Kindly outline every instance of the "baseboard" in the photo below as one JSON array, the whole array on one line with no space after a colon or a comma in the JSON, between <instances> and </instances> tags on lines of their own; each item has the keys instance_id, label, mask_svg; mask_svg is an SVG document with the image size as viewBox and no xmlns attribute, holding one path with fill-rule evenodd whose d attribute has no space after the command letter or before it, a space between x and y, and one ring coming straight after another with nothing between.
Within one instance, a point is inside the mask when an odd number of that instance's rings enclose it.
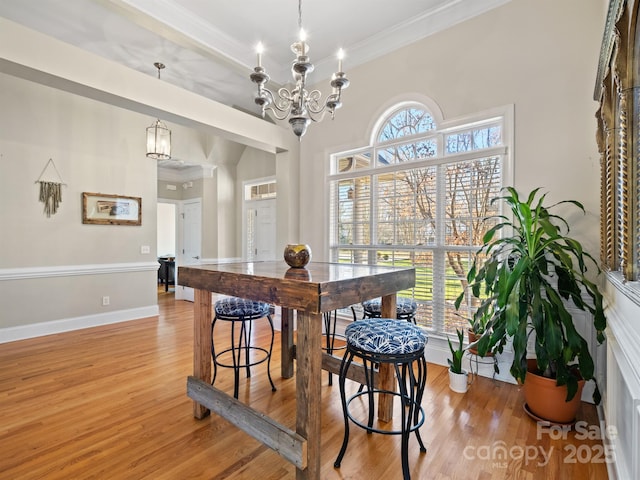
<instances>
[{"instance_id":1,"label":"baseboard","mask_svg":"<svg viewBox=\"0 0 640 480\"><path fill-rule=\"evenodd\" d=\"M601 402L600 404L595 407L598 415L600 430L599 430L603 444L606 459L610 458L607 452L614 452L612 456L612 461L607 461L607 471L609 480L618 480L619 478L618 471L615 458L615 444L611 436L606 433L608 430L609 426L606 419L605 410Z\"/></svg>"},{"instance_id":2,"label":"baseboard","mask_svg":"<svg viewBox=\"0 0 640 480\"><path fill-rule=\"evenodd\" d=\"M160 315L158 305L152 305L148 306L84 316L51 321L13 327L9 327L0 329L0 344L5 343L48 335L60 333L92 327L117 323Z\"/></svg>"}]
</instances>

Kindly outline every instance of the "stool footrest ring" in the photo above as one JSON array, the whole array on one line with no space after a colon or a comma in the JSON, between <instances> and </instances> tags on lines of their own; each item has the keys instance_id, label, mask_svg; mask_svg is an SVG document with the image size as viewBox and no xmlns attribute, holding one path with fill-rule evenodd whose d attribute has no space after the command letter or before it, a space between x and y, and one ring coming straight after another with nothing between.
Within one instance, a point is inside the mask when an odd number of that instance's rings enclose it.
<instances>
[{"instance_id":1,"label":"stool footrest ring","mask_svg":"<svg viewBox=\"0 0 640 480\"><path fill-rule=\"evenodd\" d=\"M404 433L402 430L383 430L368 426L355 418L351 413L349 407L352 401L363 395L369 395L369 393L367 390L358 392L349 398L346 403L347 409L346 414L351 421L356 425L370 432L388 435L400 435ZM401 397L403 405L402 409L407 407L407 401L411 402L418 408L419 416L418 422L412 425L408 431L413 432L422 426L425 420L425 413L423 407L419 405L417 405L408 398L404 396L400 393L387 390L381 390L375 389L372 393L374 394L385 393L400 397Z\"/></svg>"},{"instance_id":2,"label":"stool footrest ring","mask_svg":"<svg viewBox=\"0 0 640 480\"><path fill-rule=\"evenodd\" d=\"M268 360L270 355L268 350L264 348L260 347L252 346L251 346L232 349L234 348L228 348L219 352L215 356L215 360L218 366L229 368L244 368L253 366L258 365ZM264 357L254 361L247 363L241 360L240 362L235 364L231 363L225 363L219 360L221 356L233 352L235 353L239 351L244 353L245 357L247 352L256 351L264 353Z\"/></svg>"}]
</instances>

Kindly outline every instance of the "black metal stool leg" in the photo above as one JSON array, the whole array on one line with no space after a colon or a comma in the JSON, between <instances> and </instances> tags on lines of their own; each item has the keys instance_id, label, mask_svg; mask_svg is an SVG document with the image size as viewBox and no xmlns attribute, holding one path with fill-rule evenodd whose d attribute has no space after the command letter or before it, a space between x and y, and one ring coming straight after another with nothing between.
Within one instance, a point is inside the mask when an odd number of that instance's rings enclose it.
<instances>
[{"instance_id":1,"label":"black metal stool leg","mask_svg":"<svg viewBox=\"0 0 640 480\"><path fill-rule=\"evenodd\" d=\"M329 354L333 354L333 349L335 338L335 329L336 323L335 318L332 326L332 311L323 313L324 326L325 336L325 351ZM331 386L332 384L332 374L330 371L328 374L328 385Z\"/></svg>"},{"instance_id":2,"label":"black metal stool leg","mask_svg":"<svg viewBox=\"0 0 640 480\"><path fill-rule=\"evenodd\" d=\"M211 351L213 366L213 374L211 384L213 385L215 381L217 373L217 366L215 349L213 337L213 332L216 321L216 317L214 317L211 327Z\"/></svg>"},{"instance_id":3,"label":"black metal stool leg","mask_svg":"<svg viewBox=\"0 0 640 480\"><path fill-rule=\"evenodd\" d=\"M274 331L273 322L270 314L268 314L267 317L271 330L271 338L269 350L267 360L267 370L268 378L272 388L272 391L276 391L276 388L271 377L270 372L270 368L271 356L273 347L274 339Z\"/></svg>"},{"instance_id":4,"label":"black metal stool leg","mask_svg":"<svg viewBox=\"0 0 640 480\"><path fill-rule=\"evenodd\" d=\"M238 342L239 342L238 348L236 350L235 339L235 326L236 322L231 322L231 350L233 362L234 380L234 398L238 399L239 387L239 381L240 361L242 353L242 339L244 332L244 322L241 322L241 329Z\"/></svg>"},{"instance_id":5,"label":"black metal stool leg","mask_svg":"<svg viewBox=\"0 0 640 480\"><path fill-rule=\"evenodd\" d=\"M246 374L247 378L251 378L250 361L250 349L249 347L251 339L251 333L252 329L253 321L246 321L244 318L242 321L242 325L244 332L244 347L245 354ZM248 329L246 324L246 323L248 323Z\"/></svg>"},{"instance_id":6,"label":"black metal stool leg","mask_svg":"<svg viewBox=\"0 0 640 480\"><path fill-rule=\"evenodd\" d=\"M419 419L420 408L418 408L422 402L425 387L426 387L427 370L426 359L423 357L417 361L418 365L418 373L417 378L414 376L414 382L417 390L415 400L413 420L413 425L418 425ZM420 434L419 428L415 428L415 433L420 447L420 451L424 453L426 450ZM415 375L412 368L411 371L411 375Z\"/></svg>"},{"instance_id":7,"label":"black metal stool leg","mask_svg":"<svg viewBox=\"0 0 640 480\"><path fill-rule=\"evenodd\" d=\"M339 385L344 421L345 431L343 441L340 451L334 463L334 467L339 468L342 460L347 448L349 436L349 422L345 390L346 373L353 359L354 353L346 352L341 363L339 378Z\"/></svg>"},{"instance_id":8,"label":"black metal stool leg","mask_svg":"<svg viewBox=\"0 0 640 480\"><path fill-rule=\"evenodd\" d=\"M396 376L399 386L400 394L402 402L401 415L401 461L404 480L410 480L410 473L408 461L408 442L413 419L412 409L414 404L414 399L413 397L414 391L411 384L409 390L407 390L406 380L406 375L407 371L406 364L402 364L401 370L398 364L394 364Z\"/></svg>"},{"instance_id":9,"label":"black metal stool leg","mask_svg":"<svg viewBox=\"0 0 640 480\"><path fill-rule=\"evenodd\" d=\"M368 403L368 424L369 429L373 428L374 414L374 380L373 382L374 374L374 363L363 359L363 364L365 375L366 382ZM361 383L359 390L359 392L362 390L363 386ZM373 431L369 430L366 432L370 435Z\"/></svg>"}]
</instances>

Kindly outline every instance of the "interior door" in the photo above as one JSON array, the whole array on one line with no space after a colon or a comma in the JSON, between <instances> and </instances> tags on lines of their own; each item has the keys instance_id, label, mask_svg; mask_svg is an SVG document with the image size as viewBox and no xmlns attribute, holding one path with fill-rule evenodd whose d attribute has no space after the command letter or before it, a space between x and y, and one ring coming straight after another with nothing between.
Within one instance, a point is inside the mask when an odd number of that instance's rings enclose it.
<instances>
[{"instance_id":1,"label":"interior door","mask_svg":"<svg viewBox=\"0 0 640 480\"><path fill-rule=\"evenodd\" d=\"M246 223L247 260L252 261L267 261L276 259L276 200L274 199L246 202Z\"/></svg>"},{"instance_id":2,"label":"interior door","mask_svg":"<svg viewBox=\"0 0 640 480\"><path fill-rule=\"evenodd\" d=\"M183 202L182 207L181 221L182 239L180 265L192 265L200 263L201 255L202 221L202 208L200 198ZM192 287L176 287L176 298L182 299L190 301L194 301L194 293Z\"/></svg>"}]
</instances>

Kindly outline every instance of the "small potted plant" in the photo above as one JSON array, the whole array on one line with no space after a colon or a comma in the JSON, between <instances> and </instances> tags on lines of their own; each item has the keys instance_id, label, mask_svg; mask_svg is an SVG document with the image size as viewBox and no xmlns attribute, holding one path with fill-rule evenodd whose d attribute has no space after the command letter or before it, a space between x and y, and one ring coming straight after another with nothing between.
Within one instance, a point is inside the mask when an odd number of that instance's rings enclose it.
<instances>
[{"instance_id":1,"label":"small potted plant","mask_svg":"<svg viewBox=\"0 0 640 480\"><path fill-rule=\"evenodd\" d=\"M471 354L486 357L492 357L494 352L488 351L482 355L479 355L478 344L487 331L487 326L492 314L490 309L481 309L476 311L472 317L466 318L469 324L469 327L467 331L469 342L468 349ZM459 302L456 302L456 308L459 308Z\"/></svg>"},{"instance_id":2,"label":"small potted plant","mask_svg":"<svg viewBox=\"0 0 640 480\"><path fill-rule=\"evenodd\" d=\"M568 200L549 206L544 205L546 194L539 194L539 187L522 199L513 187L506 187L504 195L493 199L505 203L511 216L500 215L492 218L498 222L484 234L483 243L468 273L469 289L461 294L456 303L469 293L479 300L478 315L490 314L486 327L488 331L477 344L480 355L489 351L501 353L507 341L511 341L514 357L510 371L515 378L524 384L525 408L532 416L558 423L569 423L574 420L584 382L594 378L594 364L586 341L580 334L567 306L590 313L598 342L603 342L606 325L602 295L597 286L587 275L587 265L593 266L596 275L600 270L594 258L586 252L578 241L569 236L569 223L563 218L551 211L560 204L573 205L584 213L584 207L578 201ZM599 391L596 384L593 402L600 403ZM528 348L530 337L533 341L534 351L530 352ZM557 393L559 401L551 403L551 397ZM508 234L499 238L496 233L502 230ZM540 396L534 389L539 383L541 387ZM535 359L529 358L531 353L535 353Z\"/></svg>"},{"instance_id":3,"label":"small potted plant","mask_svg":"<svg viewBox=\"0 0 640 480\"><path fill-rule=\"evenodd\" d=\"M454 347L450 339L447 340L451 351L451 357L448 361L449 367L449 381L451 390L458 393L466 393L468 386L468 372L462 368L462 363L465 350L464 345L464 332L460 329L456 330L459 342L457 348Z\"/></svg>"}]
</instances>

